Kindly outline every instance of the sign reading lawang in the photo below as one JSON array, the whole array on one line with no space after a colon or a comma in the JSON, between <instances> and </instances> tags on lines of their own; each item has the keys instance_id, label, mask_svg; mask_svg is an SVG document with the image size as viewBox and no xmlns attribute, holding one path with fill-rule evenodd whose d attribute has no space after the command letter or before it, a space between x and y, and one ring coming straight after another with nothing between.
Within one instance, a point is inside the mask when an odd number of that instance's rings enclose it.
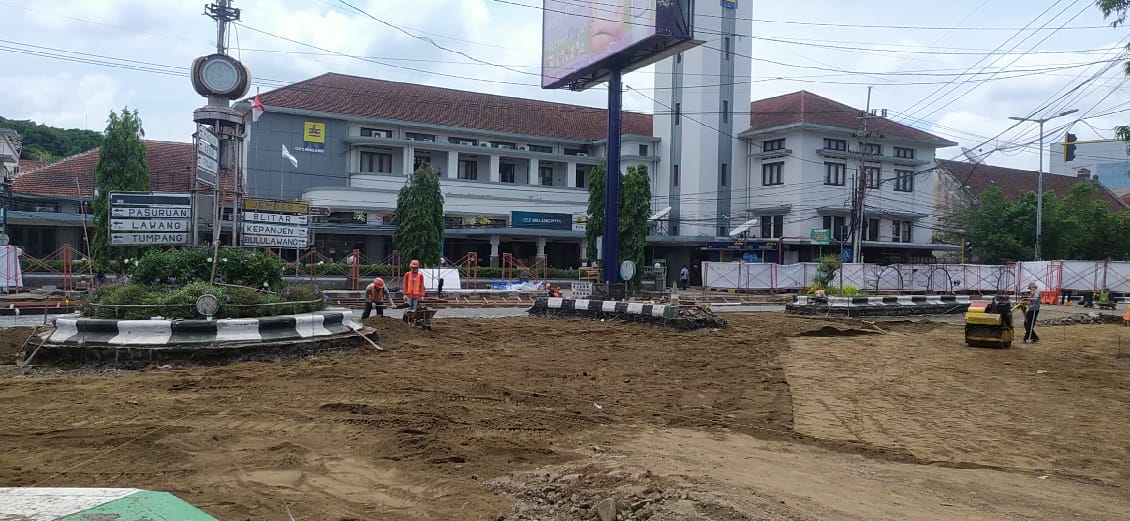
<instances>
[{"instance_id":1,"label":"sign reading lawang","mask_svg":"<svg viewBox=\"0 0 1130 521\"><path fill-rule=\"evenodd\" d=\"M187 244L190 240L192 205L191 194L138 192L111 192L109 196L110 208L110 245L168 245Z\"/></svg>"}]
</instances>

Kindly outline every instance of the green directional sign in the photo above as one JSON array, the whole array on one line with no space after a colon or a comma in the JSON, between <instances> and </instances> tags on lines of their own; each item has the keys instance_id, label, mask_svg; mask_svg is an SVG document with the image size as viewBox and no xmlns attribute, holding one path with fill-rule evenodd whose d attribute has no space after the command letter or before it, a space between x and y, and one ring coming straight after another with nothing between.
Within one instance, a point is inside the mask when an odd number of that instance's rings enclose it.
<instances>
[{"instance_id":1,"label":"green directional sign","mask_svg":"<svg viewBox=\"0 0 1130 521\"><path fill-rule=\"evenodd\" d=\"M810 238L813 244L820 245L827 245L831 243L831 229L812 229L810 233Z\"/></svg>"}]
</instances>

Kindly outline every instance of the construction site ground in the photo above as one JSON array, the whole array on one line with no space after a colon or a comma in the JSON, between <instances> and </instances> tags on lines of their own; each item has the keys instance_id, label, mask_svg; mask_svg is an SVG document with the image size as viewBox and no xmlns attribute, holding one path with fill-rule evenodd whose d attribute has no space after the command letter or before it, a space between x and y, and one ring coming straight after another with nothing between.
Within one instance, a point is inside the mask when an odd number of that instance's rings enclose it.
<instances>
[{"instance_id":1,"label":"construction site ground","mask_svg":"<svg viewBox=\"0 0 1130 521\"><path fill-rule=\"evenodd\" d=\"M11 364L0 368L0 486L101 486L169 490L224 521L272 519L318 520L597 519L616 511L622 519L705 520L916 520L1059 519L1122 520L1130 518L1130 329L1112 325L1044 327L1040 343L999 350L965 348L960 325L926 320L867 322L793 317L777 313L731 313L729 329L676 332L640 324L527 318L445 319L426 333L389 318L366 321L381 331L383 353L361 348L301 360L241 363L219 367L153 367L140 371L36 369L26 373ZM7 365L31 329L9 328L0 333L0 353Z\"/></svg>"}]
</instances>

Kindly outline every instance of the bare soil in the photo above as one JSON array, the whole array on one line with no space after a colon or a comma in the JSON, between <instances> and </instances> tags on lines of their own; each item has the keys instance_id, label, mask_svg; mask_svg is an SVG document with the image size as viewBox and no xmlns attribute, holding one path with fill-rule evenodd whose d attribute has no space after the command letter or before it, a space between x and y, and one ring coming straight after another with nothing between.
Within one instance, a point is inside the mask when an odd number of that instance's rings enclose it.
<instances>
[{"instance_id":1,"label":"bare soil","mask_svg":"<svg viewBox=\"0 0 1130 521\"><path fill-rule=\"evenodd\" d=\"M728 315L732 327L723 331L676 332L639 324L543 319L442 320L428 333L388 318L367 321L380 330L383 354L364 348L299 360L137 371L38 371L0 377L0 486L127 486L171 491L222 520L285 519L288 506L296 520L593 519L609 504L624 519L804 520L811 519L1126 519L1130 514L1126 460L1130 431L1126 416L1128 359L1111 343L1128 329L1111 326L1073 326L1062 338L1048 328L1044 343L999 351L964 348L959 327L944 324L835 322L770 314Z\"/></svg>"}]
</instances>

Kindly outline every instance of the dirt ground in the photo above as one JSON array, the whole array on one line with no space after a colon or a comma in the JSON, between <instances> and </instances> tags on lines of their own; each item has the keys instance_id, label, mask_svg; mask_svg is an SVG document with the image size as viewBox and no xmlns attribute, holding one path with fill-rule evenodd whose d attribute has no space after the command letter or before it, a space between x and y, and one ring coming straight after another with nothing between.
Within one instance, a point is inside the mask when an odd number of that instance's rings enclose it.
<instances>
[{"instance_id":1,"label":"dirt ground","mask_svg":"<svg viewBox=\"0 0 1130 521\"><path fill-rule=\"evenodd\" d=\"M132 371L0 371L0 486L122 486L169 490L222 520L286 519L288 507L296 520L593 519L610 510L625 519L719 520L914 519L1125 519L1130 517L1129 428L1125 405L1130 397L1130 330L1111 326L1075 326L1042 332L1044 343L998 351L965 348L957 325L880 322L884 335L865 324L764 314L728 315L731 327L724 331L675 332L637 324L536 319L444 320L431 333L414 330L395 320L369 321L380 330L385 353L358 349L301 360Z\"/></svg>"}]
</instances>

